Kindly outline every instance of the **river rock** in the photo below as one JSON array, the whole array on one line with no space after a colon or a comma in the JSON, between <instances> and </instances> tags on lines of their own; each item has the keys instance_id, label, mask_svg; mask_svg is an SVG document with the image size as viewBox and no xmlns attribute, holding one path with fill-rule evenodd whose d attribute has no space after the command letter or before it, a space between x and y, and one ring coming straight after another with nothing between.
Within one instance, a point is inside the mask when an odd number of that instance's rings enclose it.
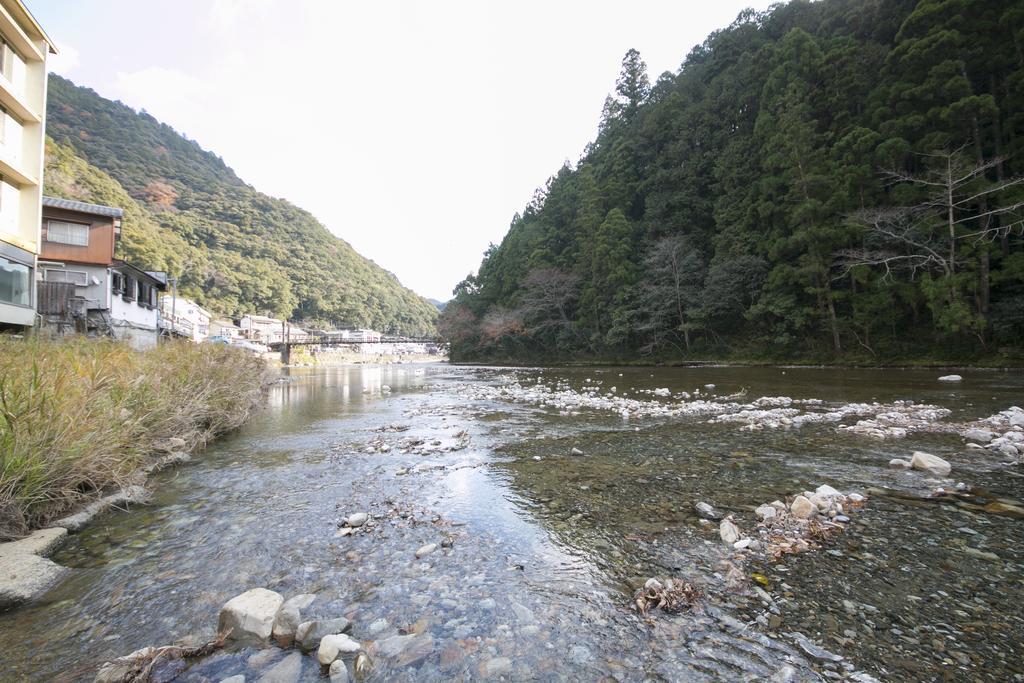
<instances>
[{"instance_id":1,"label":"river rock","mask_svg":"<svg viewBox=\"0 0 1024 683\"><path fill-rule=\"evenodd\" d=\"M986 429L977 428L973 428L966 431L963 436L966 440L982 443L986 443L992 440L996 436L994 432Z\"/></svg>"},{"instance_id":2,"label":"river rock","mask_svg":"<svg viewBox=\"0 0 1024 683\"><path fill-rule=\"evenodd\" d=\"M816 507L818 511L824 513L828 511L831 505L830 499L817 493L813 493L809 498L812 504Z\"/></svg>"},{"instance_id":3,"label":"river rock","mask_svg":"<svg viewBox=\"0 0 1024 683\"><path fill-rule=\"evenodd\" d=\"M308 606L316 598L315 594L302 594L286 600L276 615L272 631L273 639L282 647L288 647L292 645L296 631L301 621L300 610Z\"/></svg>"},{"instance_id":4,"label":"river rock","mask_svg":"<svg viewBox=\"0 0 1024 683\"><path fill-rule=\"evenodd\" d=\"M131 485L91 503L78 512L53 522L54 527L61 527L73 532L79 530L92 520L96 516L112 507L136 503L146 503L149 498L149 493L142 485Z\"/></svg>"},{"instance_id":5,"label":"river rock","mask_svg":"<svg viewBox=\"0 0 1024 683\"><path fill-rule=\"evenodd\" d=\"M296 630L294 640L303 651L309 651L317 648L323 636L346 633L351 627L351 622L342 616L334 619L308 621L299 624Z\"/></svg>"},{"instance_id":6,"label":"river rock","mask_svg":"<svg viewBox=\"0 0 1024 683\"><path fill-rule=\"evenodd\" d=\"M238 674L240 675L234 675L230 677L221 680L220 683L246 683L246 679L244 675Z\"/></svg>"},{"instance_id":7,"label":"river rock","mask_svg":"<svg viewBox=\"0 0 1024 683\"><path fill-rule=\"evenodd\" d=\"M437 543L431 543L423 546L418 549L415 553L415 557L419 559L434 552L437 548Z\"/></svg>"},{"instance_id":8,"label":"river rock","mask_svg":"<svg viewBox=\"0 0 1024 683\"><path fill-rule=\"evenodd\" d=\"M910 469L912 465L910 461L904 460L905 459L894 458L889 461L888 465L890 469Z\"/></svg>"},{"instance_id":9,"label":"river rock","mask_svg":"<svg viewBox=\"0 0 1024 683\"><path fill-rule=\"evenodd\" d=\"M52 552L67 537L67 530L63 528L49 528L35 531L28 537L12 542L0 543L0 610L39 597L70 570L59 565L43 556Z\"/></svg>"},{"instance_id":10,"label":"river rock","mask_svg":"<svg viewBox=\"0 0 1024 683\"><path fill-rule=\"evenodd\" d=\"M762 505L755 509L755 513L764 521L768 521L776 518L778 514L776 508L771 505Z\"/></svg>"},{"instance_id":11,"label":"river rock","mask_svg":"<svg viewBox=\"0 0 1024 683\"><path fill-rule=\"evenodd\" d=\"M361 527L366 523L369 517L367 513L363 512L359 512L351 515L345 520L348 527Z\"/></svg>"},{"instance_id":12,"label":"river rock","mask_svg":"<svg viewBox=\"0 0 1024 683\"><path fill-rule=\"evenodd\" d=\"M346 663L342 660L338 659L331 663L329 670L330 683L347 683L350 681Z\"/></svg>"},{"instance_id":13,"label":"river rock","mask_svg":"<svg viewBox=\"0 0 1024 683\"><path fill-rule=\"evenodd\" d=\"M712 520L718 519L720 515L715 510L711 505L705 502L699 502L694 505L694 509L701 518Z\"/></svg>"},{"instance_id":14,"label":"river rock","mask_svg":"<svg viewBox=\"0 0 1024 683\"><path fill-rule=\"evenodd\" d=\"M1021 448L1011 443L1006 442L999 445L996 450L1003 455L1014 457L1018 456Z\"/></svg>"},{"instance_id":15,"label":"river rock","mask_svg":"<svg viewBox=\"0 0 1024 683\"><path fill-rule=\"evenodd\" d=\"M947 375L939 377L937 381L948 382L958 382L962 381L962 376L955 374L950 374L952 375Z\"/></svg>"},{"instance_id":16,"label":"river rock","mask_svg":"<svg viewBox=\"0 0 1024 683\"><path fill-rule=\"evenodd\" d=\"M584 456L585 454L583 451L577 448L573 447L570 451L570 455L575 456Z\"/></svg>"},{"instance_id":17,"label":"river rock","mask_svg":"<svg viewBox=\"0 0 1024 683\"><path fill-rule=\"evenodd\" d=\"M731 520L731 518L726 518L721 521L719 530L722 541L729 545L735 544L740 539L740 533L737 527Z\"/></svg>"},{"instance_id":18,"label":"river rock","mask_svg":"<svg viewBox=\"0 0 1024 683\"><path fill-rule=\"evenodd\" d=\"M1024 427L1024 412L1017 411L1010 415L1009 419L1009 423L1011 427Z\"/></svg>"},{"instance_id":19,"label":"river rock","mask_svg":"<svg viewBox=\"0 0 1024 683\"><path fill-rule=\"evenodd\" d=\"M354 654L360 651L361 647L359 642L344 634L334 634L324 636L320 641L317 653L317 658L321 665L328 666L340 657Z\"/></svg>"},{"instance_id":20,"label":"river rock","mask_svg":"<svg viewBox=\"0 0 1024 683\"><path fill-rule=\"evenodd\" d=\"M826 484L823 484L818 487L815 492L816 494L827 498L838 497L842 497L842 495L839 491L832 487Z\"/></svg>"},{"instance_id":21,"label":"river rock","mask_svg":"<svg viewBox=\"0 0 1024 683\"><path fill-rule=\"evenodd\" d=\"M271 636L275 618L284 601L280 594L263 588L254 588L231 599L221 608L218 631L222 633L230 629L229 639L239 641L265 641Z\"/></svg>"},{"instance_id":22,"label":"river rock","mask_svg":"<svg viewBox=\"0 0 1024 683\"><path fill-rule=\"evenodd\" d=\"M927 471L937 476L946 476L951 472L951 467L950 463L939 457L922 451L915 451L912 456L911 461L911 467L915 469Z\"/></svg>"},{"instance_id":23,"label":"river rock","mask_svg":"<svg viewBox=\"0 0 1024 683\"><path fill-rule=\"evenodd\" d=\"M293 652L287 656L264 673L257 681L257 683L297 683L301 676L303 660L303 656L297 652Z\"/></svg>"},{"instance_id":24,"label":"river rock","mask_svg":"<svg viewBox=\"0 0 1024 683\"><path fill-rule=\"evenodd\" d=\"M790 511L795 517L802 519L808 519L816 513L816 506L806 497L802 495L797 495L791 504Z\"/></svg>"}]
</instances>

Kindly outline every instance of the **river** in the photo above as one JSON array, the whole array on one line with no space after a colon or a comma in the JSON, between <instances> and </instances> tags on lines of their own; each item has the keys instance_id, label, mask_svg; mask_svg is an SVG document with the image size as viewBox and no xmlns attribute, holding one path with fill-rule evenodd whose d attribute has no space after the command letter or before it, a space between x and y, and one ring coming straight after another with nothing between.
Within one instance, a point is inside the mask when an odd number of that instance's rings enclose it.
<instances>
[{"instance_id":1,"label":"river","mask_svg":"<svg viewBox=\"0 0 1024 683\"><path fill-rule=\"evenodd\" d=\"M980 419L1024 402L1024 377L1020 372L967 371L959 384L937 382L937 371L727 367L519 369L453 367L439 364L297 369L271 389L267 407L241 430L213 444L190 463L154 476L152 504L103 516L67 542L52 558L74 572L37 603L0 614L0 668L4 680L91 680L98 663L142 647L214 635L220 605L251 587L267 587L286 596L316 593L303 618L346 616L371 656L370 680L762 680L1024 680L1024 537L1021 518L867 492L881 488L920 496L957 481L1011 501L1024 498L1021 469L996 452L966 448L962 436L933 428L884 439L839 428L863 417L770 426L712 419L735 408L691 413L662 409L699 400L732 405L765 396L796 399L797 411L816 414L853 403L929 404L951 411L937 423ZM844 530L808 552L742 560L693 509L702 500L752 531L756 506L823 485L868 496ZM239 673L254 681L285 652L247 648L221 651L200 661L159 668L155 680L214 681ZM680 614L631 610L633 591L649 577L679 577L699 586L704 597ZM951 481L887 466L922 449L952 462ZM372 522L348 537L338 533L347 514L368 511ZM314 657L303 658L301 681L326 679ZM418 547L438 543L435 552L416 560Z\"/></svg>"}]
</instances>

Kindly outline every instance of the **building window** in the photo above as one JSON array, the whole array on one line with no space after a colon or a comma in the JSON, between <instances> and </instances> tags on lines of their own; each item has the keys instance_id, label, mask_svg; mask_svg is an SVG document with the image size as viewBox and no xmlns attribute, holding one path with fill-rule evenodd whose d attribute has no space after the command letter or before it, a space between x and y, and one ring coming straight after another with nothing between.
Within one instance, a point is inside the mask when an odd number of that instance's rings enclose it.
<instances>
[{"instance_id":1,"label":"building window","mask_svg":"<svg viewBox=\"0 0 1024 683\"><path fill-rule=\"evenodd\" d=\"M87 273L83 271L79 271L60 269L44 269L44 279L48 282L58 282L71 283L77 286L88 286L89 282L89 277Z\"/></svg>"},{"instance_id":2,"label":"building window","mask_svg":"<svg viewBox=\"0 0 1024 683\"><path fill-rule=\"evenodd\" d=\"M50 242L76 246L88 246L89 242L89 225L62 221L47 220L47 229L46 240Z\"/></svg>"},{"instance_id":3,"label":"building window","mask_svg":"<svg viewBox=\"0 0 1024 683\"><path fill-rule=\"evenodd\" d=\"M124 290L124 276L120 273L115 272L111 274L111 289L114 294L121 294Z\"/></svg>"},{"instance_id":4,"label":"building window","mask_svg":"<svg viewBox=\"0 0 1024 683\"><path fill-rule=\"evenodd\" d=\"M31 275L32 269L28 266L0 256L0 302L24 306L31 306L31 289L32 279Z\"/></svg>"},{"instance_id":5,"label":"building window","mask_svg":"<svg viewBox=\"0 0 1024 683\"><path fill-rule=\"evenodd\" d=\"M8 80L12 80L12 70L14 54L12 49L6 40L0 40L0 71Z\"/></svg>"},{"instance_id":6,"label":"building window","mask_svg":"<svg viewBox=\"0 0 1024 683\"><path fill-rule=\"evenodd\" d=\"M122 298L126 301L134 301L136 298L136 281L132 278L124 275L124 282Z\"/></svg>"}]
</instances>

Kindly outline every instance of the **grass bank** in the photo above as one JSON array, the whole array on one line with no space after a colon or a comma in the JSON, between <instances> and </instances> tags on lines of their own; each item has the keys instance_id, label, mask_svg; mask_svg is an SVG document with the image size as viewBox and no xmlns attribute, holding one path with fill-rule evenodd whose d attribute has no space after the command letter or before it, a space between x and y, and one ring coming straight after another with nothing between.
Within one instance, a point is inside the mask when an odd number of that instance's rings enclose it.
<instances>
[{"instance_id":1,"label":"grass bank","mask_svg":"<svg viewBox=\"0 0 1024 683\"><path fill-rule=\"evenodd\" d=\"M80 339L53 341L37 338L22 339L0 336L0 540L14 538L71 510L108 489L129 484L143 466L154 460L156 449L173 437L184 439L186 451L203 445L212 437L242 425L262 400L267 370L264 362L248 353L218 345L199 345L183 342L163 344L154 350L139 352L115 342Z\"/></svg>"}]
</instances>

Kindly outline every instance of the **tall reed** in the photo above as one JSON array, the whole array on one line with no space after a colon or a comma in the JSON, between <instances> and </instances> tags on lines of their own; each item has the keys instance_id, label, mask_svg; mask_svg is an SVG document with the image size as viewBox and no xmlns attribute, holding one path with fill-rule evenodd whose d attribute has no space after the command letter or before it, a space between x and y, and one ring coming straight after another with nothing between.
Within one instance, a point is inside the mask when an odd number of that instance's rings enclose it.
<instances>
[{"instance_id":1,"label":"tall reed","mask_svg":"<svg viewBox=\"0 0 1024 683\"><path fill-rule=\"evenodd\" d=\"M143 353L116 342L77 338L55 341L38 338L21 339L0 335L0 539L14 538L44 524L103 491L130 483L142 466L153 460L155 448L171 437L184 438L188 449L203 445L210 438L241 425L261 401L266 380L265 362L245 352L218 345L170 342Z\"/></svg>"}]
</instances>

